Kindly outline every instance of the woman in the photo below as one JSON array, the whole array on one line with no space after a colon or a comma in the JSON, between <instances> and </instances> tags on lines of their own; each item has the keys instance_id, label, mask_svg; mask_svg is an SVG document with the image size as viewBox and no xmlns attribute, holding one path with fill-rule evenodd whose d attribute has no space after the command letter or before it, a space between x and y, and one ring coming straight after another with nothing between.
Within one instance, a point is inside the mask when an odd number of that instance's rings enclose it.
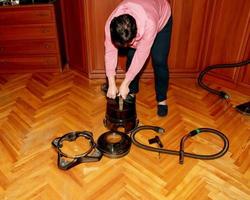
<instances>
[{"instance_id":1,"label":"woman","mask_svg":"<svg viewBox=\"0 0 250 200\"><path fill-rule=\"evenodd\" d=\"M151 52L155 78L155 86L157 105L157 114L160 116L166 116L168 112L167 101L166 103L169 80L169 72L167 62L169 51L172 25L171 12L170 6L167 0L123 0L110 15L105 26L105 66L108 83L107 97L114 99L117 95L121 95L124 100L129 95L134 96L138 91L139 73L148 57ZM115 80L117 62L118 58L118 48L128 48L127 55L126 72L125 77L118 89Z\"/></svg>"}]
</instances>

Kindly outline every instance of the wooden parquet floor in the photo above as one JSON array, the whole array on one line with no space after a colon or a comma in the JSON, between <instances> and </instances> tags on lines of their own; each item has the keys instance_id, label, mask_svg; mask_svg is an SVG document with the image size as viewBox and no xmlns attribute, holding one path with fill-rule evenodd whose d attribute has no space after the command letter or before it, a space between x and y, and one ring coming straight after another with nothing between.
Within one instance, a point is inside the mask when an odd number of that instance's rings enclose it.
<instances>
[{"instance_id":1,"label":"wooden parquet floor","mask_svg":"<svg viewBox=\"0 0 250 200\"><path fill-rule=\"evenodd\" d=\"M228 137L230 142L230 148L226 155L216 160L199 160L187 158L182 166L178 162L178 156L156 153L143 150L133 145L129 154L119 159L102 158L100 162L83 163L67 171L60 170L57 166L57 154L51 143L53 139L66 133L77 130L87 130L93 133L95 140L103 133L107 131L103 124L106 106L106 99L100 91L101 81L94 80L90 81L76 72L69 71L60 74L48 73L20 74L0 74L0 199L7 200L118 200L131 200L135 199L148 200L202 200L206 199L217 200L250 200L250 117L236 112L233 106L250 100L250 97L228 88L222 88L231 94L231 102L227 103L199 87L194 79L171 79L168 102L169 106L169 115L164 118L157 117L153 83L152 80L142 80L140 86L140 92L137 97L137 114L141 124L148 125L156 125L165 128L166 132L161 138L165 148L178 150L181 137L196 128L207 127L218 129ZM187 141L185 151L204 154L217 152L220 148L222 143L219 139L208 134L201 134ZM146 133L139 136L140 141L146 141L151 133ZM213 87L220 87L214 84Z\"/></svg>"}]
</instances>

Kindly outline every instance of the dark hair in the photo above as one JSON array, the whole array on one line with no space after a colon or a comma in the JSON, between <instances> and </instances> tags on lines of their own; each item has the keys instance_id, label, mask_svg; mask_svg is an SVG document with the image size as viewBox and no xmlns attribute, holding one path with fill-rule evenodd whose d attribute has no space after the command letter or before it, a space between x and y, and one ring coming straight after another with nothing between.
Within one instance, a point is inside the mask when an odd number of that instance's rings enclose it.
<instances>
[{"instance_id":1,"label":"dark hair","mask_svg":"<svg viewBox=\"0 0 250 200\"><path fill-rule=\"evenodd\" d=\"M136 37L137 31L136 21L135 20L131 15L127 14L122 14L124 15L121 15L112 19L110 26L111 39L114 45L120 47L124 47L128 46L131 41Z\"/></svg>"}]
</instances>

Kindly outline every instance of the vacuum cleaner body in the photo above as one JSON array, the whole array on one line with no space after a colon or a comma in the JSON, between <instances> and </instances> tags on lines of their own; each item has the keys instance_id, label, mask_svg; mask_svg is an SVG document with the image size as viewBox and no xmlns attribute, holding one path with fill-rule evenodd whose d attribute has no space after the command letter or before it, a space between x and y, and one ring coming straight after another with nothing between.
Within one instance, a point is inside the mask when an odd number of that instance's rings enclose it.
<instances>
[{"instance_id":1,"label":"vacuum cleaner body","mask_svg":"<svg viewBox=\"0 0 250 200\"><path fill-rule=\"evenodd\" d=\"M136 108L136 101L135 97L128 97L128 98L124 100L120 97L116 97L115 99L111 99L107 98L107 103L105 119L103 120L105 127L112 131L117 131L122 128L125 130L122 132L128 133L132 130L138 126L139 120L137 119Z\"/></svg>"}]
</instances>

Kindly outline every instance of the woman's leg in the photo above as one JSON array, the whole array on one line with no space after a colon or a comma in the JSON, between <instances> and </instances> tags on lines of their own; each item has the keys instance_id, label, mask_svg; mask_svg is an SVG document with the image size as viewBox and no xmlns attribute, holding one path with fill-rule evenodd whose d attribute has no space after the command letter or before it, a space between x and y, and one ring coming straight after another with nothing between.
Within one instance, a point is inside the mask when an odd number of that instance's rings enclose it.
<instances>
[{"instance_id":1,"label":"woman's leg","mask_svg":"<svg viewBox=\"0 0 250 200\"><path fill-rule=\"evenodd\" d=\"M171 16L164 28L158 33L152 46L151 51L153 65L155 76L155 82L156 98L157 102L161 102L167 99L167 92L169 84L169 76L168 61L168 57L170 48L170 44L172 28L172 19Z\"/></svg>"}]
</instances>

